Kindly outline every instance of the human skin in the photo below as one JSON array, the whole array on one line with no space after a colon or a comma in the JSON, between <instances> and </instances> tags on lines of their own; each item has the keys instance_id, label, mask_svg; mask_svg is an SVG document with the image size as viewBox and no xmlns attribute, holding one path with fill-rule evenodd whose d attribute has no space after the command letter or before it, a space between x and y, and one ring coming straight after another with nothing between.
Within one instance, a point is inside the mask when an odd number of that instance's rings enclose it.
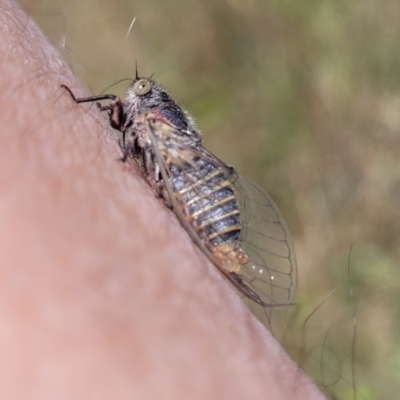
<instances>
[{"instance_id":1,"label":"human skin","mask_svg":"<svg viewBox=\"0 0 400 400\"><path fill-rule=\"evenodd\" d=\"M289 358L272 336L250 313L216 269L194 245L173 214L156 199L135 165L118 162L121 155L114 134L95 107L75 104L59 84L68 84L78 96L86 94L57 52L18 5L9 0L0 0L0 318L0 388L2 398L19 399L323 399L322 394Z\"/></svg>"}]
</instances>

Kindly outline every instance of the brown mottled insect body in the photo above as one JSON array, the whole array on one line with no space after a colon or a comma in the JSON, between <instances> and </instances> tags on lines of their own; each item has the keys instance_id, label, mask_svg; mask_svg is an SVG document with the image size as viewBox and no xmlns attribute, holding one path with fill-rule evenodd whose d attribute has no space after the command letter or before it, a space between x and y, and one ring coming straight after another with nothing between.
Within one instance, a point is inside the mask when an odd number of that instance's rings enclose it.
<instances>
[{"instance_id":1,"label":"brown mottled insect body","mask_svg":"<svg viewBox=\"0 0 400 400\"><path fill-rule=\"evenodd\" d=\"M156 194L172 209L193 240L240 292L263 307L270 307L291 303L295 294L297 279L296 261L289 230L276 205L268 195L255 185L239 176L232 167L228 166L202 146L200 134L191 118L165 91L152 80L136 77L128 89L125 103L113 95L96 96L77 99L68 87L64 86L77 103L97 102L100 111L108 111L111 126L122 132L123 159L132 158L138 161L144 175ZM109 105L103 106L97 101L112 100Z\"/></svg>"},{"instance_id":2,"label":"brown mottled insect body","mask_svg":"<svg viewBox=\"0 0 400 400\"><path fill-rule=\"evenodd\" d=\"M160 120L159 116L152 113L147 115L149 130L155 143L160 150L159 161L165 168L164 176L167 180L170 191L163 194L164 198L173 198L175 204L174 211L178 213L191 228L191 235L195 242L201 241L201 243L226 271L238 271L244 259L244 253L239 244L241 228L240 215L240 209L232 183L237 179L237 175L233 168L224 164L200 145L197 141L187 140L183 142L180 137L181 132L171 125L170 121Z\"/></svg>"}]
</instances>

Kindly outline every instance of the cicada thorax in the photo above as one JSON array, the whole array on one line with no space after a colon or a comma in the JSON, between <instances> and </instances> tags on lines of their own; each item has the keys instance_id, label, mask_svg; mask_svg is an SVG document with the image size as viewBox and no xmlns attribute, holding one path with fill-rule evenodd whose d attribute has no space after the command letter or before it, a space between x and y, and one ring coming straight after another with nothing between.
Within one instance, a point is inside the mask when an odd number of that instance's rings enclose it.
<instances>
[{"instance_id":1,"label":"cicada thorax","mask_svg":"<svg viewBox=\"0 0 400 400\"><path fill-rule=\"evenodd\" d=\"M214 256L220 267L229 272L239 272L242 264L247 262L248 258L240 246L239 241L241 229L241 219L239 206L232 183L235 178L235 172L230 167L217 165L204 158L194 157L189 162L185 161L178 164L174 163L167 165L169 172L169 182L175 198L175 205L181 208L181 212L185 215L187 221L192 227L203 244Z\"/></svg>"}]
</instances>

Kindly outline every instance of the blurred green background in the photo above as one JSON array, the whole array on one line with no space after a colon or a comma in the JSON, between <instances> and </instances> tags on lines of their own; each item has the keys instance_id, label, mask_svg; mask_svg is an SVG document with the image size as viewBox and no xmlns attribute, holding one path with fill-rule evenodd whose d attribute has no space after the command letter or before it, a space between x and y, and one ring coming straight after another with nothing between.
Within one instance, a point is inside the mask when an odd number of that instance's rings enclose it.
<instances>
[{"instance_id":1,"label":"blurred green background","mask_svg":"<svg viewBox=\"0 0 400 400\"><path fill-rule=\"evenodd\" d=\"M196 120L203 133L206 146L226 162L268 190L284 214L293 234L298 258L299 280L297 306L284 335L277 335L296 360L332 398L354 399L353 369L355 373L355 387L358 399L396 399L400 388L400 275L398 270L400 257L400 44L400 1L286 0L145 0L58 0L22 0L22 4L64 56L88 91L97 94L117 80L134 76L136 59L142 76L154 76ZM128 81L111 90L123 97ZM136 21L127 39L128 28L136 15ZM355 362L350 356L355 348ZM351 269L351 286L347 267Z\"/></svg>"}]
</instances>

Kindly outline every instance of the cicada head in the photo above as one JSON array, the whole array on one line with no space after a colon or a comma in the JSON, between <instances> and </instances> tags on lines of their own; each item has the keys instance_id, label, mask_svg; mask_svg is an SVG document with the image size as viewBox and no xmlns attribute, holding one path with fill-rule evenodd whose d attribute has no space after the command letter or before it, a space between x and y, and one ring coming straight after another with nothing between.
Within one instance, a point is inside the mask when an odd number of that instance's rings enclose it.
<instances>
[{"instance_id":1,"label":"cicada head","mask_svg":"<svg viewBox=\"0 0 400 400\"><path fill-rule=\"evenodd\" d=\"M126 102L130 104L135 107L136 114L143 114L154 109L159 107L166 103L173 102L172 97L151 79L147 78L136 78L131 84L128 89L127 94Z\"/></svg>"},{"instance_id":2,"label":"cicada head","mask_svg":"<svg viewBox=\"0 0 400 400\"><path fill-rule=\"evenodd\" d=\"M127 114L135 115L135 118L145 117L149 112L156 113L158 117L178 131L182 136L187 137L196 142L200 142L201 138L200 134L196 127L192 119L173 99L166 91L153 80L149 78L142 78L136 77L128 89L126 100Z\"/></svg>"}]
</instances>

